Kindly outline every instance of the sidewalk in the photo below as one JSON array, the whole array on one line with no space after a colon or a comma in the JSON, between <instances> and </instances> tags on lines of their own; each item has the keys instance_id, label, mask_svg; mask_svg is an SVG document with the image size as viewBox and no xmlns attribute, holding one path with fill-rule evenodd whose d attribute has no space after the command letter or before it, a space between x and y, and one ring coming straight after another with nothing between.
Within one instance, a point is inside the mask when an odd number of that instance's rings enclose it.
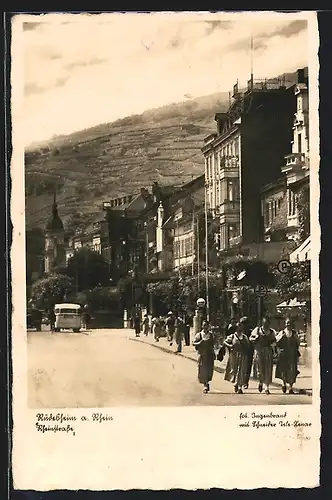
<instances>
[{"instance_id":1,"label":"sidewalk","mask_svg":"<svg viewBox=\"0 0 332 500\"><path fill-rule=\"evenodd\" d=\"M130 329L130 340L139 342L153 346L165 352L181 356L187 359L191 359L192 361L197 362L197 353L195 349L192 345L189 346L183 345L181 353L176 353L176 345L175 341L171 347L166 338L162 336L158 342L156 342L150 333L147 337L141 333L140 337L135 337L134 331ZM300 374L298 375L296 383L293 391L312 396L312 372L311 368L299 365ZM214 370L220 373L224 373L226 368L227 355L222 362L216 360ZM275 366L274 364L273 373L272 386L280 388L282 387L282 382L274 377L275 370ZM250 377L250 379L254 384L258 383L256 379Z\"/></svg>"}]
</instances>

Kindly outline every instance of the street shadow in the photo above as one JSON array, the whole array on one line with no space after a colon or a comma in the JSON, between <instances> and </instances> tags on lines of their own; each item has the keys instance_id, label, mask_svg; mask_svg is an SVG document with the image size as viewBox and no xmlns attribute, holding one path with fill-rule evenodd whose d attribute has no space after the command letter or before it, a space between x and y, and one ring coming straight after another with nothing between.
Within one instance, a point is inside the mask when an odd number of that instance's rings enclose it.
<instances>
[{"instance_id":1,"label":"street shadow","mask_svg":"<svg viewBox=\"0 0 332 500\"><path fill-rule=\"evenodd\" d=\"M246 390L242 393L244 394L239 394L233 391L227 392L223 392L215 390L210 390L208 394L217 395L226 395L231 396L229 395L239 396L243 396L248 395L252 396L253 395L260 396L263 398L269 396L271 397L276 396L281 397L279 396L284 396L286 397L291 396L304 395L300 391L290 395L288 394L284 394L280 391L281 392L272 392L268 395L267 396L264 392L260 393L257 391L250 391Z\"/></svg>"}]
</instances>

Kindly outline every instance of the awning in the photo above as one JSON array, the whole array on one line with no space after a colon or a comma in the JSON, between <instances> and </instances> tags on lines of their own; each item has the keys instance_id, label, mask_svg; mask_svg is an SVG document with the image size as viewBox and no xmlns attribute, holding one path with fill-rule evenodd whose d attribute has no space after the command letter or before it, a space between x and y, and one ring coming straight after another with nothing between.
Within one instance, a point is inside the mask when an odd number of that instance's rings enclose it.
<instances>
[{"instance_id":1,"label":"awning","mask_svg":"<svg viewBox=\"0 0 332 500\"><path fill-rule=\"evenodd\" d=\"M306 302L301 302L296 299L298 298L293 298L288 301L284 301L276 306L277 309L282 309L280 310L296 308L306 307Z\"/></svg>"},{"instance_id":2,"label":"awning","mask_svg":"<svg viewBox=\"0 0 332 500\"><path fill-rule=\"evenodd\" d=\"M291 263L302 262L308 260L310 260L311 241L311 237L310 236L300 245L290 254L289 259Z\"/></svg>"}]
</instances>

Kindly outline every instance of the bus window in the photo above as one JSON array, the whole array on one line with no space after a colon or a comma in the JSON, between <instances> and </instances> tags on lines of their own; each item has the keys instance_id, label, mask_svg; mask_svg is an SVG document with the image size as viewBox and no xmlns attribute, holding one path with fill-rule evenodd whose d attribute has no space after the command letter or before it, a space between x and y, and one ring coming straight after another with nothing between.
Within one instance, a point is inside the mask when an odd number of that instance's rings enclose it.
<instances>
[{"instance_id":1,"label":"bus window","mask_svg":"<svg viewBox=\"0 0 332 500\"><path fill-rule=\"evenodd\" d=\"M67 309L61 309L58 311L62 314L78 314L79 311L76 309L69 309L65 308Z\"/></svg>"}]
</instances>

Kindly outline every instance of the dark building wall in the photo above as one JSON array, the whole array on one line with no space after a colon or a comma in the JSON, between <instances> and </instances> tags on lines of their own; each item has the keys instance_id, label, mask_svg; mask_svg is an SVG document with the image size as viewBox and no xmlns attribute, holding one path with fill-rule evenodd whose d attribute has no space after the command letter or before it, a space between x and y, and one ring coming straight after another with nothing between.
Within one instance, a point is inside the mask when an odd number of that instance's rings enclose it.
<instances>
[{"instance_id":1,"label":"dark building wall","mask_svg":"<svg viewBox=\"0 0 332 500\"><path fill-rule=\"evenodd\" d=\"M284 163L284 155L291 153L291 142L293 138L292 130L294 115L296 108L296 100L292 88L283 91L267 93L253 93L251 102L251 96L247 98L248 113L242 117L241 130L241 182L242 204L242 220L243 242L248 243L261 241L263 237L263 221L261 210L260 190L264 185L279 179L281 172L281 167Z\"/></svg>"}]
</instances>

